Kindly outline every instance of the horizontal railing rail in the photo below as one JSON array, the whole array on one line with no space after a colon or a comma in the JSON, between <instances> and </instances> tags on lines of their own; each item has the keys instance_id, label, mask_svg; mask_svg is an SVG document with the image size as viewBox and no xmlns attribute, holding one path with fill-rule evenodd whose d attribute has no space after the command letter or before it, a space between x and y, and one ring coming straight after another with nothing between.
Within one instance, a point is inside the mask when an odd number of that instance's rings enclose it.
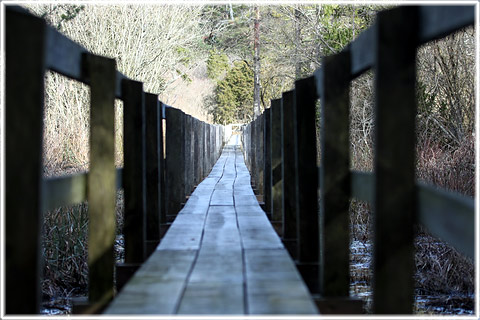
<instances>
[{"instance_id":1,"label":"horizontal railing rail","mask_svg":"<svg viewBox=\"0 0 480 320\"><path fill-rule=\"evenodd\" d=\"M247 164L252 174L252 185L259 186L265 200L265 209L290 252L312 293L317 294L321 313L360 312L357 299L349 296L349 241L349 205L352 198L372 203L374 216L373 297L373 313L413 313L414 247L415 225L420 222L429 232L450 244L468 257L475 258L475 204L474 199L415 180L415 120L416 114L415 75L416 51L419 46L446 36L474 24L476 7L472 5L432 6L400 7L380 12L372 26L363 32L340 52L323 59L322 66L309 77L295 82L294 90L283 93L281 98L272 100L271 107L244 128L242 139ZM351 81L371 69L375 76L375 110L374 172L359 172L350 170L349 114L350 110L349 87ZM317 167L316 132L317 100L321 104L320 145L321 151L320 168Z\"/></svg>"}]
</instances>

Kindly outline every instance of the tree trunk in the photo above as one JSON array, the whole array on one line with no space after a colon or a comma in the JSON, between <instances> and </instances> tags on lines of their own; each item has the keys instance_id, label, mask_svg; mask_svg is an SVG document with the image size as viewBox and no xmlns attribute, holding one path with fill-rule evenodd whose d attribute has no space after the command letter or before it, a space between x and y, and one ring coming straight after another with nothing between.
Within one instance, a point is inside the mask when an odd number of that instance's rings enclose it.
<instances>
[{"instance_id":1,"label":"tree trunk","mask_svg":"<svg viewBox=\"0 0 480 320\"><path fill-rule=\"evenodd\" d=\"M260 47L259 40L260 30L259 26L260 20L259 7L255 5L255 14L256 16L254 22L254 118L258 117L261 113L260 100L260 89L261 91L259 75L260 77L260 52L259 54Z\"/></svg>"}]
</instances>

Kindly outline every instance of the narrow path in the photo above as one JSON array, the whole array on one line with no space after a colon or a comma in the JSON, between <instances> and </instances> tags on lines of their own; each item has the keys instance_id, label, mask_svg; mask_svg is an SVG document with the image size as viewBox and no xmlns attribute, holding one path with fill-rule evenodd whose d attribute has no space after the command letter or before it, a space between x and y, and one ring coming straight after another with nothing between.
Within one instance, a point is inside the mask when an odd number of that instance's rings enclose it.
<instances>
[{"instance_id":1,"label":"narrow path","mask_svg":"<svg viewBox=\"0 0 480 320\"><path fill-rule=\"evenodd\" d=\"M245 165L238 141L238 136L233 136L207 178L196 188L162 240L157 249L118 295L106 311L107 314L316 314L317 310L294 264L257 201L250 184L250 175Z\"/></svg>"}]
</instances>

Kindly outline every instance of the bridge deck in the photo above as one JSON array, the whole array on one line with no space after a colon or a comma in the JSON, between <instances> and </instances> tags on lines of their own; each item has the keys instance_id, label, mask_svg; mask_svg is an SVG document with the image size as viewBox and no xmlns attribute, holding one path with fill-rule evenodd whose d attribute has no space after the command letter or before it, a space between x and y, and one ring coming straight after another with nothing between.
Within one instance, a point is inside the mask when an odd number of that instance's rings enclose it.
<instances>
[{"instance_id":1,"label":"bridge deck","mask_svg":"<svg viewBox=\"0 0 480 320\"><path fill-rule=\"evenodd\" d=\"M106 311L107 314L315 314L317 310L309 293L294 264L258 203L250 184L250 176L238 145L235 141L225 147L222 154L209 175L194 191L156 250L117 296Z\"/></svg>"}]
</instances>

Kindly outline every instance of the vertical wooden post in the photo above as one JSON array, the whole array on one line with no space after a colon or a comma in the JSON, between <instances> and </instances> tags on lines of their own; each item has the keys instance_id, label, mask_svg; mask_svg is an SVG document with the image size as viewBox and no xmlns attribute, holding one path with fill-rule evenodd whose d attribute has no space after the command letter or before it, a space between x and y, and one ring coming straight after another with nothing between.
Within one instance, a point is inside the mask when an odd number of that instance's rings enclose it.
<instances>
[{"instance_id":1,"label":"vertical wooden post","mask_svg":"<svg viewBox=\"0 0 480 320\"><path fill-rule=\"evenodd\" d=\"M321 122L321 177L321 219L320 224L322 225L321 244L323 256L321 260L321 280L323 297L348 297L350 281L349 262L349 246L350 242L349 221L350 185L349 120L349 92L350 70L350 52L343 52L324 58L323 66L324 72Z\"/></svg>"},{"instance_id":2,"label":"vertical wooden post","mask_svg":"<svg viewBox=\"0 0 480 320\"><path fill-rule=\"evenodd\" d=\"M295 259L297 258L297 216L296 205L297 201L296 186L296 169L297 165L295 141L296 134L295 117L294 100L294 95L293 91L283 93L282 98L282 157L283 161L282 170L282 177L283 227L283 242L292 257Z\"/></svg>"},{"instance_id":3,"label":"vertical wooden post","mask_svg":"<svg viewBox=\"0 0 480 320\"><path fill-rule=\"evenodd\" d=\"M271 206L272 210L272 221L277 230L277 232L281 234L282 214L283 209L282 196L282 134L281 130L282 118L282 107L280 98L271 101L271 154L272 180L272 202Z\"/></svg>"},{"instance_id":4,"label":"vertical wooden post","mask_svg":"<svg viewBox=\"0 0 480 320\"><path fill-rule=\"evenodd\" d=\"M160 201L160 143L159 128L161 120L158 96L147 92L145 96L146 134L146 186L146 215L147 213L146 221L147 257L154 251L160 240L160 224L161 216Z\"/></svg>"},{"instance_id":5,"label":"vertical wooden post","mask_svg":"<svg viewBox=\"0 0 480 320\"><path fill-rule=\"evenodd\" d=\"M181 205L185 200L185 181L186 177L184 168L185 162L185 114L180 110L173 108L168 108L166 112L166 167L167 202L167 214L170 216L176 216L181 209L182 205Z\"/></svg>"},{"instance_id":6,"label":"vertical wooden post","mask_svg":"<svg viewBox=\"0 0 480 320\"><path fill-rule=\"evenodd\" d=\"M192 129L194 137L193 152L193 158L194 162L193 167L193 173L194 179L193 183L195 187L197 185L199 184L201 180L200 175L200 157L201 153L200 153L199 124L199 120L195 118L193 118Z\"/></svg>"},{"instance_id":7,"label":"vertical wooden post","mask_svg":"<svg viewBox=\"0 0 480 320\"><path fill-rule=\"evenodd\" d=\"M166 174L166 169L165 152L164 143L165 139L163 122L164 108L165 108L164 104L160 102L160 107L158 116L159 120L157 130L158 139L159 159L159 197L159 202L160 218L161 232L160 237L163 237L165 230L166 232L167 216L167 200L166 196L167 192L165 176Z\"/></svg>"},{"instance_id":8,"label":"vertical wooden post","mask_svg":"<svg viewBox=\"0 0 480 320\"><path fill-rule=\"evenodd\" d=\"M89 278L89 300L90 304L106 305L113 297L114 291L114 248L116 225L115 201L116 197L116 177L114 153L114 109L116 74L115 60L87 54L83 58L90 80L91 105L90 110L90 165L87 182L87 191L89 218L88 254Z\"/></svg>"},{"instance_id":9,"label":"vertical wooden post","mask_svg":"<svg viewBox=\"0 0 480 320\"><path fill-rule=\"evenodd\" d=\"M254 150L255 146L255 142L256 130L255 123L256 119L254 119L251 123L250 121L249 130L249 146L248 150L250 167L249 169L251 174L251 179L253 183L255 188L253 189L256 189L255 181L256 177L255 176L256 160Z\"/></svg>"},{"instance_id":10,"label":"vertical wooden post","mask_svg":"<svg viewBox=\"0 0 480 320\"><path fill-rule=\"evenodd\" d=\"M376 190L375 194L374 245L374 279L373 283L374 295L373 313L390 314L407 314L413 312L414 266L414 226L417 220L415 190L415 120L416 112L415 89L415 67L418 15L416 7L400 7L392 10L380 12L377 19L377 37L375 69L375 86L376 100L375 113L375 178Z\"/></svg>"},{"instance_id":11,"label":"vertical wooden post","mask_svg":"<svg viewBox=\"0 0 480 320\"><path fill-rule=\"evenodd\" d=\"M44 58L45 36L45 22L41 19L11 10L7 7L5 11L5 69L6 73L5 110L5 233L5 310L7 314L35 314L40 312L40 296L41 290L40 277L42 265L41 261L40 240L43 220L41 210L42 152L44 95L44 77L45 71Z\"/></svg>"},{"instance_id":12,"label":"vertical wooden post","mask_svg":"<svg viewBox=\"0 0 480 320\"><path fill-rule=\"evenodd\" d=\"M295 82L294 101L294 105L296 118L295 119L297 127L296 146L298 158L296 173L297 204L298 264L299 269L307 285L312 293L317 293L320 291L319 280L319 271L318 267L319 259L319 236L318 213L318 178L316 140L316 101L317 97L314 78L313 76Z\"/></svg>"},{"instance_id":13,"label":"vertical wooden post","mask_svg":"<svg viewBox=\"0 0 480 320\"><path fill-rule=\"evenodd\" d=\"M146 236L146 196L145 192L146 188L145 147L145 110L143 86L141 82L130 80L122 80L122 87L124 106L124 167L123 180L125 200L124 228L125 250L125 263L142 263L146 256L146 250L145 246Z\"/></svg>"},{"instance_id":14,"label":"vertical wooden post","mask_svg":"<svg viewBox=\"0 0 480 320\"><path fill-rule=\"evenodd\" d=\"M192 117L189 115L185 115L185 164L184 162L185 170L185 193L184 191L185 196L189 196L193 188L193 158L192 149L193 145L192 130Z\"/></svg>"},{"instance_id":15,"label":"vertical wooden post","mask_svg":"<svg viewBox=\"0 0 480 320\"><path fill-rule=\"evenodd\" d=\"M198 162L197 166L199 171L199 183L205 177L204 173L204 169L205 165L204 166L205 146L205 141L204 137L205 133L204 128L204 124L202 121L198 121L198 135L199 151Z\"/></svg>"},{"instance_id":16,"label":"vertical wooden post","mask_svg":"<svg viewBox=\"0 0 480 320\"><path fill-rule=\"evenodd\" d=\"M202 123L202 141L203 149L202 153L203 169L203 178L207 177L208 173L209 173L208 166L208 152L207 133L207 123L203 122Z\"/></svg>"},{"instance_id":17,"label":"vertical wooden post","mask_svg":"<svg viewBox=\"0 0 480 320\"><path fill-rule=\"evenodd\" d=\"M262 194L264 190L263 171L264 171L263 142L263 131L264 115L263 113L257 118L256 125L256 143L255 150L257 167L256 165L257 189L259 194Z\"/></svg>"},{"instance_id":18,"label":"vertical wooden post","mask_svg":"<svg viewBox=\"0 0 480 320\"><path fill-rule=\"evenodd\" d=\"M271 216L271 206L272 190L271 153L271 148L270 146L271 142L270 138L271 134L271 108L267 108L264 113L265 114L264 119L264 193L265 211L270 218Z\"/></svg>"},{"instance_id":19,"label":"vertical wooden post","mask_svg":"<svg viewBox=\"0 0 480 320\"><path fill-rule=\"evenodd\" d=\"M205 151L206 149L205 156L206 168L205 172L205 176L207 176L209 173L212 167L211 166L211 158L210 154L211 154L210 134L210 124L206 123L205 126Z\"/></svg>"},{"instance_id":20,"label":"vertical wooden post","mask_svg":"<svg viewBox=\"0 0 480 320\"><path fill-rule=\"evenodd\" d=\"M211 129L211 134L210 138L211 148L211 161L212 167L213 167L215 163L216 153L216 126L212 124L210 125Z\"/></svg>"}]
</instances>

